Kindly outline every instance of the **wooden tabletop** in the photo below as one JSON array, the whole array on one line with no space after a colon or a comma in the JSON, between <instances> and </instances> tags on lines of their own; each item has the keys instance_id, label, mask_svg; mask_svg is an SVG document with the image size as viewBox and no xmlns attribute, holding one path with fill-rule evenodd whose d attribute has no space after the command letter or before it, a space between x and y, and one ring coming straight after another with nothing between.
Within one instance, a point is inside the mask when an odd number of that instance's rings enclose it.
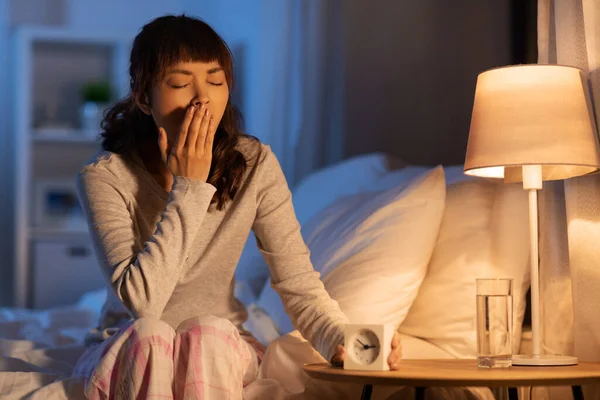
<instances>
[{"instance_id":1,"label":"wooden tabletop","mask_svg":"<svg viewBox=\"0 0 600 400\"><path fill-rule=\"evenodd\" d=\"M506 368L483 369L477 367L476 359L445 359L431 360L402 360L397 371L374 372L360 371L347 371L340 367L333 367L327 363L304 365L304 371L310 376L319 380L350 382L363 384L394 385L406 385L416 387L445 386L473 386L502 387L533 386L537 385L550 386L567 386L591 383L600 383L600 363L581 362L577 365L571 366L557 366L539 367L517 366Z\"/></svg>"}]
</instances>

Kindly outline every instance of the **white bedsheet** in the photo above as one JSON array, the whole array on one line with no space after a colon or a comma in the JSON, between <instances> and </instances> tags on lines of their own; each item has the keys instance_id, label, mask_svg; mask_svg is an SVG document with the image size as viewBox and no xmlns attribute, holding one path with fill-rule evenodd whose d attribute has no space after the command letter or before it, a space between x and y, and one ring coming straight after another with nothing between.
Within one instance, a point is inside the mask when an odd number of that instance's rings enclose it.
<instances>
[{"instance_id":1,"label":"white bedsheet","mask_svg":"<svg viewBox=\"0 0 600 400\"><path fill-rule=\"evenodd\" d=\"M33 312L26 310L0 309L0 399L74 399L83 398L83 382L69 378L73 367L84 350L82 344L83 334L95 316L91 311L72 307L63 309L41 312Z\"/></svg>"},{"instance_id":2,"label":"white bedsheet","mask_svg":"<svg viewBox=\"0 0 600 400\"><path fill-rule=\"evenodd\" d=\"M84 384L82 380L69 377L72 369L83 351L82 340L89 321L94 321L95 311L74 306L41 312L0 309L0 399L32 399L49 400L84 399ZM358 398L362 388L358 385L324 383L308 378L301 370L303 363L314 363L326 361L295 331L276 340L270 345L261 368L258 380L244 389L244 399L335 399ZM420 339L404 336L402 340L405 358L451 358L444 351ZM459 390L433 389L426 398L463 399L492 399L491 391L483 389ZM412 388L376 387L372 399L410 398Z\"/></svg>"}]
</instances>

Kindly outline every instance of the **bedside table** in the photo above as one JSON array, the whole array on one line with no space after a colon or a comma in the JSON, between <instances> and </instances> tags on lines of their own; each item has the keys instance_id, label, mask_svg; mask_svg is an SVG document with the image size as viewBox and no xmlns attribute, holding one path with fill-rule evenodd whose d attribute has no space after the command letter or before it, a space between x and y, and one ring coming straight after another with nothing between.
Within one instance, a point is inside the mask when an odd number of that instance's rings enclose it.
<instances>
[{"instance_id":1,"label":"bedside table","mask_svg":"<svg viewBox=\"0 0 600 400\"><path fill-rule=\"evenodd\" d=\"M320 380L359 383L364 385L362 399L368 400L371 396L373 385L413 386L416 390L416 400L423 400L425 387L456 386L508 387L510 400L518 398L516 387L523 386L572 386L574 400L584 399L580 384L600 383L600 363L581 362L577 365L571 366L549 367L522 367L514 366L509 368L487 369L478 368L476 359L428 360L400 360L398 371L375 372L357 371L348 371L338 367L333 367L328 363L306 365L303 370L311 377Z\"/></svg>"},{"instance_id":2,"label":"bedside table","mask_svg":"<svg viewBox=\"0 0 600 400\"><path fill-rule=\"evenodd\" d=\"M30 279L31 283L29 296L31 307L37 309L45 309L70 305L76 303L84 293L106 287L106 280L103 275L96 259L91 241L86 234L82 234L77 237L58 237L54 239L39 239L29 242L33 252L30 257L32 264Z\"/></svg>"}]
</instances>

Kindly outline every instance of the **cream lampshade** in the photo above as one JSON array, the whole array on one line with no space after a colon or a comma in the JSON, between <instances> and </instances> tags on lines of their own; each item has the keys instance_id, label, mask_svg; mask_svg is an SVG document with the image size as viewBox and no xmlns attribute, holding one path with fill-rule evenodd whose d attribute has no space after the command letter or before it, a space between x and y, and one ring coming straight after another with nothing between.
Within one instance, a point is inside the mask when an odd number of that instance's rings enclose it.
<instances>
[{"instance_id":1,"label":"cream lampshade","mask_svg":"<svg viewBox=\"0 0 600 400\"><path fill-rule=\"evenodd\" d=\"M600 169L600 158L598 141L585 73L577 68L565 66L532 64L528 65L503 67L483 72L478 76L464 170L465 174L482 177L501 178L508 182L523 182L524 189L529 191L531 254L531 287L533 352L531 356L514 356L513 365L564 365L577 363L576 357L540 355L539 304L537 190L542 189L542 180L560 180L595 172Z\"/></svg>"}]
</instances>

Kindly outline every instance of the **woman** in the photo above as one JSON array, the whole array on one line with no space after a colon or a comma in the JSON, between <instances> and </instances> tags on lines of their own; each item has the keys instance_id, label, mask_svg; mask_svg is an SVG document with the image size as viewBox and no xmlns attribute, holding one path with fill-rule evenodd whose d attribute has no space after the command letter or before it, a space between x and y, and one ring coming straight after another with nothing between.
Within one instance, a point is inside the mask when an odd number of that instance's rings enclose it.
<instances>
[{"instance_id":1,"label":"woman","mask_svg":"<svg viewBox=\"0 0 600 400\"><path fill-rule=\"evenodd\" d=\"M343 327L347 319L327 293L313 268L293 210L291 195L278 161L268 146L239 131L237 113L229 99L233 80L232 56L223 40L205 22L185 16L165 16L148 23L135 38L130 60L131 95L110 110L103 121L103 150L78 175L79 194L99 259L112 288L102 311L99 326L87 336L88 348L77 364L74 374L85 377L87 398L146 398L152 396L183 398L241 398L242 388L256 378L264 347L241 327L248 313L233 294L235 269L251 228L269 267L271 279L297 329L327 359L340 364L344 359ZM396 337L389 360L393 369L401 351Z\"/></svg>"}]
</instances>

